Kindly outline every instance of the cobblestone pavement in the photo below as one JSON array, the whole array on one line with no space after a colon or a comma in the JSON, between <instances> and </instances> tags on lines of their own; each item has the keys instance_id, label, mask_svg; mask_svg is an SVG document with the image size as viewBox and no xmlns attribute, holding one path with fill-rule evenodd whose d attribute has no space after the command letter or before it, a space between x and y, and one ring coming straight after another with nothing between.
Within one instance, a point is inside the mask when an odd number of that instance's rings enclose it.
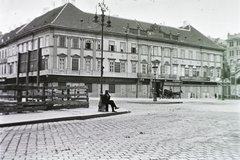
<instances>
[{"instance_id":1,"label":"cobblestone pavement","mask_svg":"<svg viewBox=\"0 0 240 160\"><path fill-rule=\"evenodd\" d=\"M0 128L0 146L0 159L7 160L13 159L16 160L33 160L37 159L44 160L48 159L67 160L79 159L94 160L115 160L119 159L142 160L153 160L166 159L177 160L182 159L186 160L197 159L201 160L210 159L224 160L233 159L240 159L240 106L236 103L229 105L220 103L201 103L195 104L191 103L175 104L132 104L121 101L117 101L118 105L127 109L132 110L130 114L121 115L109 117L91 119L82 121L80 120L36 124L11 127Z\"/></svg>"}]
</instances>

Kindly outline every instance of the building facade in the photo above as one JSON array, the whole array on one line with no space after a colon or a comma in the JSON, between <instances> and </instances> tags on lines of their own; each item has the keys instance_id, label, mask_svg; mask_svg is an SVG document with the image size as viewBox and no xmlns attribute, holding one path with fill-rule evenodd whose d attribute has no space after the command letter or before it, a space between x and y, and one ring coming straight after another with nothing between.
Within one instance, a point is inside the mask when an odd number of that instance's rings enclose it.
<instances>
[{"instance_id":1,"label":"building facade","mask_svg":"<svg viewBox=\"0 0 240 160\"><path fill-rule=\"evenodd\" d=\"M83 12L70 3L68 3L36 18L29 23L19 27L12 31L3 35L0 41L0 84L17 84L61 86L71 85L69 86L88 85L90 96L99 96L100 90L101 54L101 47L103 48L104 54L103 64L104 68L103 81L103 90L108 89L111 95L121 97L152 97L153 85L156 81L156 90L159 95L159 88L166 89L171 89L174 91L183 91L182 97L187 98L213 98L215 93L221 94L222 92L218 82L221 77L222 62L224 49L213 42L190 25L185 23L181 28L177 28L115 17L111 17L112 28L104 28L104 42L102 47L101 44L101 25L93 22L94 14L87 13ZM152 66L155 60L159 61L158 69L155 78Z\"/></svg>"},{"instance_id":2,"label":"building facade","mask_svg":"<svg viewBox=\"0 0 240 160\"><path fill-rule=\"evenodd\" d=\"M230 98L240 98L240 33L236 34L228 34L227 45L226 55L227 63L229 64L230 68L230 89Z\"/></svg>"}]
</instances>

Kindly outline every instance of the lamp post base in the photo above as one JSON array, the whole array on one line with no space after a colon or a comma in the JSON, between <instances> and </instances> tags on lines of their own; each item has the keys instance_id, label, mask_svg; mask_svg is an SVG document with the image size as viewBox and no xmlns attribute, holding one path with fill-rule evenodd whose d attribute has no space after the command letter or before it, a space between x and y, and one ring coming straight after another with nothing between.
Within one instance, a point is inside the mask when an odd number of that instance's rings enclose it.
<instances>
[{"instance_id":1,"label":"lamp post base","mask_svg":"<svg viewBox=\"0 0 240 160\"><path fill-rule=\"evenodd\" d=\"M153 101L157 101L157 96L156 92L154 92L153 99Z\"/></svg>"},{"instance_id":2,"label":"lamp post base","mask_svg":"<svg viewBox=\"0 0 240 160\"><path fill-rule=\"evenodd\" d=\"M100 94L100 99L98 105L98 112L104 112L105 110L104 106L102 102L102 98L103 94Z\"/></svg>"}]
</instances>

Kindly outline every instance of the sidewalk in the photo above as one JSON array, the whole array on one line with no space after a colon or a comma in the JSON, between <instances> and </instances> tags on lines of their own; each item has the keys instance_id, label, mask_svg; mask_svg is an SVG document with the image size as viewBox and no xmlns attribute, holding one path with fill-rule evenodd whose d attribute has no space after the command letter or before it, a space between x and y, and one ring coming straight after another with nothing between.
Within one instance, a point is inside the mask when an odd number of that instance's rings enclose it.
<instances>
[{"instance_id":1,"label":"sidewalk","mask_svg":"<svg viewBox=\"0 0 240 160\"><path fill-rule=\"evenodd\" d=\"M59 121L70 120L82 120L92 118L103 117L116 115L129 113L131 112L127 110L122 108L115 110L118 112L111 112L111 107L109 107L109 112L98 112L98 106L91 106L88 108L80 108L68 109L52 110L46 111L40 110L36 112L15 113L11 113L7 115L0 114L0 127L12 126L28 124L40 123L49 122Z\"/></svg>"}]
</instances>

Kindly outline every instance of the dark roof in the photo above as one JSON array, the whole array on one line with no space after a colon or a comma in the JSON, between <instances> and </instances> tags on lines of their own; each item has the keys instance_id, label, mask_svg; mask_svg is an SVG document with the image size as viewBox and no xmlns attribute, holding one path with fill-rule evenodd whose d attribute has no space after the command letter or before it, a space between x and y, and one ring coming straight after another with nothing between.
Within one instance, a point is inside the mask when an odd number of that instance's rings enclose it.
<instances>
[{"instance_id":1,"label":"dark roof","mask_svg":"<svg viewBox=\"0 0 240 160\"><path fill-rule=\"evenodd\" d=\"M167 41L178 44L195 45L193 46L205 47L213 49L222 50L222 48L213 42L208 38L194 28L193 26L189 25L185 27L176 28L162 25L158 25L150 23L116 17L111 17L112 26L108 33L122 34L126 34L128 26L131 30L130 35L137 36L137 28L139 27L141 31L141 36L138 37L160 40L161 41ZM29 32L34 31L45 26L61 27L74 30L80 30L93 31L97 32L101 30L101 25L93 23L94 14L84 12L80 10L76 7L70 3L66 3L66 4L62 6L48 12L36 18L29 23L17 28L9 33L6 34L7 36L10 35L10 39L19 36L23 35ZM177 41L169 40L164 39L163 34L167 35L171 34L177 36L178 40ZM5 35L3 35L4 42L8 41ZM108 19L107 15L105 17L105 23ZM98 20L101 21L101 16L98 16ZM150 32L154 34L148 34L148 31L152 31ZM2 43L0 40L0 46ZM155 28L156 29L150 29Z\"/></svg>"}]
</instances>

